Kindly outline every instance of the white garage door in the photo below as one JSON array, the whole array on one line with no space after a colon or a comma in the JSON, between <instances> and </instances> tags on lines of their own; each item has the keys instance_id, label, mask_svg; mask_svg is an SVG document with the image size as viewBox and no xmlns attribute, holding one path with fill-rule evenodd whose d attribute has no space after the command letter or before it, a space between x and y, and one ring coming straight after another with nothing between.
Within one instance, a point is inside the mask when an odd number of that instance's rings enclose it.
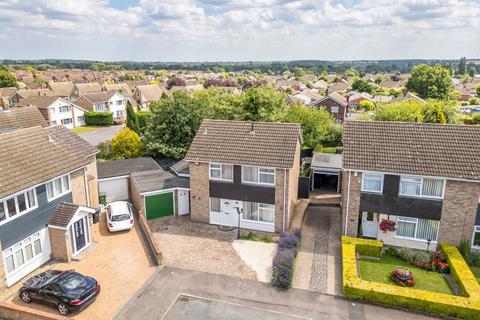
<instances>
[{"instance_id":1,"label":"white garage door","mask_svg":"<svg viewBox=\"0 0 480 320\"><path fill-rule=\"evenodd\" d=\"M99 180L99 192L106 192L106 197L107 203L114 201L125 200L129 200L128 177L122 178L103 180Z\"/></svg>"}]
</instances>

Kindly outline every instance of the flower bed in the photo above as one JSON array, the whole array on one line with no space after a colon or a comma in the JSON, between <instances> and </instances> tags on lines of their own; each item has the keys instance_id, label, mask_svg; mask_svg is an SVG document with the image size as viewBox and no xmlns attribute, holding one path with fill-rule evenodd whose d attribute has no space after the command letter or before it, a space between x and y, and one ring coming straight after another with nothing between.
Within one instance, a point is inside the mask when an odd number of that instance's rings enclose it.
<instances>
[{"instance_id":1,"label":"flower bed","mask_svg":"<svg viewBox=\"0 0 480 320\"><path fill-rule=\"evenodd\" d=\"M347 298L375 301L381 303L405 307L437 314L468 319L480 319L480 287L461 255L454 246L441 244L441 251L446 257L452 275L466 296L456 296L394 285L384 284L380 285L375 282L367 281L359 278L357 272L357 253L364 255L366 251L376 253L380 247L380 254L374 255L380 257L383 244L379 241L353 238L349 237L342 237L343 273L343 294Z\"/></svg>"},{"instance_id":2,"label":"flower bed","mask_svg":"<svg viewBox=\"0 0 480 320\"><path fill-rule=\"evenodd\" d=\"M291 232L283 232L280 236L277 246L277 252L274 256L272 270L272 285L281 288L286 289L290 288L293 276L296 256L300 246L300 229L296 229Z\"/></svg>"}]
</instances>

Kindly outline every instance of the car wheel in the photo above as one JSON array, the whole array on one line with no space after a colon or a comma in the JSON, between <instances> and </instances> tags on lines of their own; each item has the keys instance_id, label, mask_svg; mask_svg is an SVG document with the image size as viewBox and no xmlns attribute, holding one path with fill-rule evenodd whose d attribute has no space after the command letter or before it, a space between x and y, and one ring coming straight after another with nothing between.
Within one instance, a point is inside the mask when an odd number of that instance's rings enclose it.
<instances>
[{"instance_id":1,"label":"car wheel","mask_svg":"<svg viewBox=\"0 0 480 320\"><path fill-rule=\"evenodd\" d=\"M59 303L57 307L59 312L61 312L59 313L63 315L65 316L66 314L67 316L70 311L67 306L67 305L63 303Z\"/></svg>"},{"instance_id":2,"label":"car wheel","mask_svg":"<svg viewBox=\"0 0 480 320\"><path fill-rule=\"evenodd\" d=\"M25 291L21 292L21 296L20 294L22 300L26 303L30 303L31 301L31 297L29 293L30 292Z\"/></svg>"}]
</instances>

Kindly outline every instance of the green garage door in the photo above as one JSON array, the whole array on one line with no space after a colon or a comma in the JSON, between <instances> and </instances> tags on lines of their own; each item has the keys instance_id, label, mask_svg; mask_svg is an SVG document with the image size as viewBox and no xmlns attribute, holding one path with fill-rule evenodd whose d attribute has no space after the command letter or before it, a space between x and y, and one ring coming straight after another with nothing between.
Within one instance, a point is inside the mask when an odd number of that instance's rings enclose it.
<instances>
[{"instance_id":1,"label":"green garage door","mask_svg":"<svg viewBox=\"0 0 480 320\"><path fill-rule=\"evenodd\" d=\"M174 214L173 196L173 192L165 193L156 195L146 196L145 199L146 211L146 215L147 219L152 219L165 216L169 216Z\"/></svg>"}]
</instances>

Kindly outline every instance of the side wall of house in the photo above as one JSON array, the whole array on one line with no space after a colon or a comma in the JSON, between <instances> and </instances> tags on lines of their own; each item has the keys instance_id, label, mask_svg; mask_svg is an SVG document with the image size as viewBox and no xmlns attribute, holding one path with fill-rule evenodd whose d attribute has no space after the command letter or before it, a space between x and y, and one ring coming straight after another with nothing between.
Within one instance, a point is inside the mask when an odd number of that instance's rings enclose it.
<instances>
[{"instance_id":1,"label":"side wall of house","mask_svg":"<svg viewBox=\"0 0 480 320\"><path fill-rule=\"evenodd\" d=\"M289 170L288 179L288 197L289 201L288 218L288 226L292 218L296 203L298 199L298 184L300 168L300 144L298 141L295 152L294 163L293 167Z\"/></svg>"},{"instance_id":2,"label":"side wall of house","mask_svg":"<svg viewBox=\"0 0 480 320\"><path fill-rule=\"evenodd\" d=\"M359 171L355 177L354 172L348 172L344 171L342 175L342 235L346 235L354 237L358 236L358 227L359 215L361 188L361 183L362 175Z\"/></svg>"},{"instance_id":3,"label":"side wall of house","mask_svg":"<svg viewBox=\"0 0 480 320\"><path fill-rule=\"evenodd\" d=\"M191 215L191 220L199 222L209 223L210 219L209 190L209 167L208 163L196 163L190 162L190 193Z\"/></svg>"},{"instance_id":4,"label":"side wall of house","mask_svg":"<svg viewBox=\"0 0 480 320\"><path fill-rule=\"evenodd\" d=\"M288 211L288 188L287 183L289 171L282 169L276 169L275 186L275 229L274 227L275 232L281 232L288 229L287 213L285 210L285 219L284 216L284 206Z\"/></svg>"},{"instance_id":5,"label":"side wall of house","mask_svg":"<svg viewBox=\"0 0 480 320\"><path fill-rule=\"evenodd\" d=\"M89 189L88 187L90 199L90 207L93 208L98 208L99 206L99 201L98 180L98 176L96 160L96 156L91 156L91 158L92 162L87 166L87 177L88 183Z\"/></svg>"},{"instance_id":6,"label":"side wall of house","mask_svg":"<svg viewBox=\"0 0 480 320\"><path fill-rule=\"evenodd\" d=\"M85 173L83 168L82 168L71 173L70 176L71 180L71 184L73 203L79 205L88 206L87 202L87 198L85 180Z\"/></svg>"},{"instance_id":7,"label":"side wall of house","mask_svg":"<svg viewBox=\"0 0 480 320\"><path fill-rule=\"evenodd\" d=\"M480 193L480 183L447 180L446 185L443 203L438 241L458 245L463 241L471 241L474 228Z\"/></svg>"},{"instance_id":8,"label":"side wall of house","mask_svg":"<svg viewBox=\"0 0 480 320\"><path fill-rule=\"evenodd\" d=\"M63 261L70 261L71 257L71 242L68 230L63 230L50 227L49 230L50 239L52 256L53 259Z\"/></svg>"}]
</instances>

